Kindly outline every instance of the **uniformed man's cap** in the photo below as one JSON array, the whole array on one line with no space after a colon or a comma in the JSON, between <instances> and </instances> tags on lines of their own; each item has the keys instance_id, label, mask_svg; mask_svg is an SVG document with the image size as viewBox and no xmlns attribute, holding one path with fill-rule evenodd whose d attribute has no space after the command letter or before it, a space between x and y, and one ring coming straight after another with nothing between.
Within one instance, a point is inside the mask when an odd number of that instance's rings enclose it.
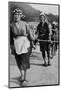
<instances>
[{"instance_id":1,"label":"uniformed man's cap","mask_svg":"<svg viewBox=\"0 0 61 90\"><path fill-rule=\"evenodd\" d=\"M56 25L58 24L54 21L53 20L52 24Z\"/></svg>"},{"instance_id":2,"label":"uniformed man's cap","mask_svg":"<svg viewBox=\"0 0 61 90\"><path fill-rule=\"evenodd\" d=\"M45 13L41 12L40 15L41 16L45 16Z\"/></svg>"}]
</instances>

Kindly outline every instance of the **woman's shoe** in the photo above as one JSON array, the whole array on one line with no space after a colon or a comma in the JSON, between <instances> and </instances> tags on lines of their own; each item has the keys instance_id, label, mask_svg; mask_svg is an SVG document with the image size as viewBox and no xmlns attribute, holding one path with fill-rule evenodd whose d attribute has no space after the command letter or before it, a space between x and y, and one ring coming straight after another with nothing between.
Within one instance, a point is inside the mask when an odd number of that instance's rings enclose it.
<instances>
[{"instance_id":1,"label":"woman's shoe","mask_svg":"<svg viewBox=\"0 0 61 90\"><path fill-rule=\"evenodd\" d=\"M25 80L23 76L20 77L20 82L24 82Z\"/></svg>"}]
</instances>

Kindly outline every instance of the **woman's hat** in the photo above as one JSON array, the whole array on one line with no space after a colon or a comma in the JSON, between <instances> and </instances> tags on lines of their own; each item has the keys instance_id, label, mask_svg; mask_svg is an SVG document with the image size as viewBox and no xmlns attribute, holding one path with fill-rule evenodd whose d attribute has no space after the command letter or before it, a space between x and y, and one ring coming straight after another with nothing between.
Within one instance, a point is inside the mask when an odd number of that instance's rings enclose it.
<instances>
[{"instance_id":1,"label":"woman's hat","mask_svg":"<svg viewBox=\"0 0 61 90\"><path fill-rule=\"evenodd\" d=\"M45 13L41 12L40 15L41 16L45 16Z\"/></svg>"},{"instance_id":2,"label":"woman's hat","mask_svg":"<svg viewBox=\"0 0 61 90\"><path fill-rule=\"evenodd\" d=\"M20 14L22 18L23 17L24 18L25 17L22 12L23 11L18 8L16 8L15 10L14 8L13 15L16 14Z\"/></svg>"}]
</instances>

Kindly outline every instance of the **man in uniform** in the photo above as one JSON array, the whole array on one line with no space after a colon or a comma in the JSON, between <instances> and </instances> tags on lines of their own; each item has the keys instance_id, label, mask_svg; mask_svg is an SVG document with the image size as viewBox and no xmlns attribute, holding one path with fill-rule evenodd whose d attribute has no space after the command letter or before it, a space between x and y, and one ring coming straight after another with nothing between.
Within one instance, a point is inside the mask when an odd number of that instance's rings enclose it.
<instances>
[{"instance_id":1,"label":"man in uniform","mask_svg":"<svg viewBox=\"0 0 61 90\"><path fill-rule=\"evenodd\" d=\"M44 65L50 65L50 58L49 58L49 55L50 55L50 50L49 50L49 42L47 40L49 40L49 26L48 26L47 18L46 18L45 14L41 12L40 17L39 17L40 22L37 27L38 38L39 40L42 40L42 41L39 41L40 44L40 50L42 52L42 55L44 60ZM47 52L47 57L48 57L48 64L46 63L46 56L45 56L45 51ZM44 41L43 41L44 40Z\"/></svg>"},{"instance_id":2,"label":"man in uniform","mask_svg":"<svg viewBox=\"0 0 61 90\"><path fill-rule=\"evenodd\" d=\"M58 24L54 21L53 20L52 27L52 33L51 40L54 41L58 41L58 28L56 27L57 25ZM52 56L54 56L56 52L57 48L57 44L59 44L57 42L53 42L52 45Z\"/></svg>"}]
</instances>

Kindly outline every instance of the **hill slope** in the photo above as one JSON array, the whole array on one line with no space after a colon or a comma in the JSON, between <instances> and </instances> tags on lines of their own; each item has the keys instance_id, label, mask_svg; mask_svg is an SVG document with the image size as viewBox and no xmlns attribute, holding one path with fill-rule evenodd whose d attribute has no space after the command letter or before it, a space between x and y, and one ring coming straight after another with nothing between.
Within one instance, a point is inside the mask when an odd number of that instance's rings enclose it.
<instances>
[{"instance_id":1,"label":"hill slope","mask_svg":"<svg viewBox=\"0 0 61 90\"><path fill-rule=\"evenodd\" d=\"M17 7L21 9L23 13L26 17L25 19L28 21L31 21L37 19L39 17L40 11L36 10L29 5L30 4L24 3L13 2L9 2L10 15L13 16L11 14L13 10Z\"/></svg>"},{"instance_id":2,"label":"hill slope","mask_svg":"<svg viewBox=\"0 0 61 90\"><path fill-rule=\"evenodd\" d=\"M17 9L17 7L21 9L23 13L26 17L25 16L25 21L38 21L39 19L40 11L37 10L33 8L28 4L30 3L26 3L20 2L21 3L17 2L9 2L9 14L10 20L11 22L13 18L12 17L12 12L16 7ZM46 14L48 18L49 22L58 21L58 16L51 14Z\"/></svg>"}]
</instances>

